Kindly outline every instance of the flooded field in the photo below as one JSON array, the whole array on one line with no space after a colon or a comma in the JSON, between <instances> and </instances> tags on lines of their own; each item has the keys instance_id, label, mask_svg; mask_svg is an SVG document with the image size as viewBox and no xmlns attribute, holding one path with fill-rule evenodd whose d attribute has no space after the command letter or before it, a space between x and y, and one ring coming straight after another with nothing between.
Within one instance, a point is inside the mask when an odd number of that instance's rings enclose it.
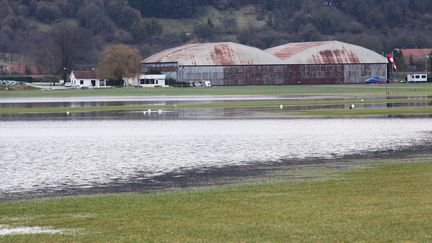
<instances>
[{"instance_id":1,"label":"flooded field","mask_svg":"<svg viewBox=\"0 0 432 243\"><path fill-rule=\"evenodd\" d=\"M359 99L355 96L349 96L345 97L312 95L302 96L295 95L285 96L249 96L245 95L240 97L238 96L176 96L169 97L165 96L141 97L137 96L115 97L66 97L54 98L50 97L42 98L39 97L35 98L0 98L0 108L39 108L44 107L49 108L64 107L68 107L72 108L79 107L132 106L146 105L159 106L181 104L197 104L220 103L250 101L277 101L279 102L300 100L305 101L348 100ZM406 96L400 97L393 97L389 96L385 98L389 101L387 102L361 104L358 107L367 108L411 107L418 106L432 106L431 96L422 96L410 97ZM297 110L306 109L334 109L345 108L343 104L339 105L303 105L293 106L289 109ZM369 101L382 100L382 97L368 97ZM406 99L406 102L394 102L393 99Z\"/></svg>"},{"instance_id":2,"label":"flooded field","mask_svg":"<svg viewBox=\"0 0 432 243\"><path fill-rule=\"evenodd\" d=\"M162 175L181 177L185 172L241 165L249 166L271 163L282 163L287 160L304 160L310 158L336 158L349 155L358 155L378 151L402 149L429 143L432 137L431 119L344 119L257 120L142 120L54 121L20 121L0 122L0 199L29 194L40 194L49 195L61 191L109 187L113 184L119 185L131 183L138 183L143 180L149 181Z\"/></svg>"},{"instance_id":3,"label":"flooded field","mask_svg":"<svg viewBox=\"0 0 432 243\"><path fill-rule=\"evenodd\" d=\"M59 98L47 97L42 98L40 97L26 97L0 98L0 108L23 108L46 107L90 107L109 106L114 105L118 106L131 105L158 105L181 104L190 104L216 102L248 101L260 101L277 100L281 101L299 99L308 99L308 97L295 95L287 96L256 96L252 95L234 96L225 95L223 96L143 96L132 96L114 97L110 96L92 97L57 97ZM314 96L311 98L324 98L321 96ZM325 98L331 98L330 96Z\"/></svg>"}]
</instances>

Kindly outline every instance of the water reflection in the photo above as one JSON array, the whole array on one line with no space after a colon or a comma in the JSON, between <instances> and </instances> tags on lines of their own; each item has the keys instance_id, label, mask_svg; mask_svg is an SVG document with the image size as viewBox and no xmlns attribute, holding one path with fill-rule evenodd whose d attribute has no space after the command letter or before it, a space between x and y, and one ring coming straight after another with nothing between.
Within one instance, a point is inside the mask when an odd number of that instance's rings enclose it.
<instances>
[{"instance_id":1,"label":"water reflection","mask_svg":"<svg viewBox=\"0 0 432 243\"><path fill-rule=\"evenodd\" d=\"M331 119L309 120L190 120L98 121L88 121L0 122L0 198L10 195L28 193L41 190L53 192L70 188L88 188L104 186L114 182L118 184L127 183L133 180L147 179L172 172L180 172L195 169L266 163L288 159L327 158L391 149L398 149L423 143L430 140L432 128L428 119Z\"/></svg>"},{"instance_id":2,"label":"water reflection","mask_svg":"<svg viewBox=\"0 0 432 243\"><path fill-rule=\"evenodd\" d=\"M0 98L0 108L39 108L72 107L94 107L117 106L129 106L150 105L154 106L161 105L188 104L201 104L248 101L272 101L281 102L297 100L310 101L315 101L319 100L325 102L327 100L355 100L359 97L346 97L318 96L314 95L304 96L298 96L294 95L286 96L234 96L225 95L221 96L144 96L94 97L60 97L56 98L48 97L43 98L39 97L29 98L30 97L20 98ZM400 96L390 97L389 95L387 103L358 104L359 106L369 108L393 107L394 105L403 106L432 106L431 97L427 96ZM342 108L346 105L321 105L289 106L293 109L323 109L327 108L332 109ZM384 97L366 97L369 102L376 100L382 100ZM394 99L406 99L408 102L393 102Z\"/></svg>"}]
</instances>

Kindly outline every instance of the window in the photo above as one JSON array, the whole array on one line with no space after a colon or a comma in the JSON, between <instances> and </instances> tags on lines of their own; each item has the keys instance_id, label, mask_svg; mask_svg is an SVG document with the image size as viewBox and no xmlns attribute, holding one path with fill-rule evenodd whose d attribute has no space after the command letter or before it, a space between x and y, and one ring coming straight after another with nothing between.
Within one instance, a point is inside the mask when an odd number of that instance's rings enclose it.
<instances>
[{"instance_id":1,"label":"window","mask_svg":"<svg viewBox=\"0 0 432 243\"><path fill-rule=\"evenodd\" d=\"M84 80L80 80L80 85L83 85L84 84Z\"/></svg>"},{"instance_id":2,"label":"window","mask_svg":"<svg viewBox=\"0 0 432 243\"><path fill-rule=\"evenodd\" d=\"M420 75L416 75L415 78L418 79L420 78Z\"/></svg>"},{"instance_id":3,"label":"window","mask_svg":"<svg viewBox=\"0 0 432 243\"><path fill-rule=\"evenodd\" d=\"M140 84L155 84L155 80L153 79L140 79Z\"/></svg>"},{"instance_id":4,"label":"window","mask_svg":"<svg viewBox=\"0 0 432 243\"><path fill-rule=\"evenodd\" d=\"M426 75L422 75L422 79L426 79Z\"/></svg>"}]
</instances>

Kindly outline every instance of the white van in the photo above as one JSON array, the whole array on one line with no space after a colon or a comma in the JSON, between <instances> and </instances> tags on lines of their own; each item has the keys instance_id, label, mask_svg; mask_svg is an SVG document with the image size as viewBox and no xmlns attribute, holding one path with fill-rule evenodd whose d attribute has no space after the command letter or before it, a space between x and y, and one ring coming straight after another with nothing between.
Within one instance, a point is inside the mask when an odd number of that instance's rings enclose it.
<instances>
[{"instance_id":1,"label":"white van","mask_svg":"<svg viewBox=\"0 0 432 243\"><path fill-rule=\"evenodd\" d=\"M428 76L427 78L427 74L408 74L406 79L408 83L409 82L427 82Z\"/></svg>"}]
</instances>

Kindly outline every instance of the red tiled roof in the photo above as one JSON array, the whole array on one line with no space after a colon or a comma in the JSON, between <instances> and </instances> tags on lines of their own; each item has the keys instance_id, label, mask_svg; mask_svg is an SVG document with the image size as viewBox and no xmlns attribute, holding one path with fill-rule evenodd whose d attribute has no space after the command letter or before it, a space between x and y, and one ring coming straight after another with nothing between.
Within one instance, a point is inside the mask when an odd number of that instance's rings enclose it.
<instances>
[{"instance_id":1,"label":"red tiled roof","mask_svg":"<svg viewBox=\"0 0 432 243\"><path fill-rule=\"evenodd\" d=\"M9 64L2 67L0 67L0 73L6 74L23 75L40 75L41 73L40 69L38 66L31 64Z\"/></svg>"},{"instance_id":2,"label":"red tiled roof","mask_svg":"<svg viewBox=\"0 0 432 243\"><path fill-rule=\"evenodd\" d=\"M418 48L414 49L401 49L402 54L403 54L405 59L409 59L411 57L415 60L420 61L424 61L424 60L427 56L432 55L432 48Z\"/></svg>"}]
</instances>

